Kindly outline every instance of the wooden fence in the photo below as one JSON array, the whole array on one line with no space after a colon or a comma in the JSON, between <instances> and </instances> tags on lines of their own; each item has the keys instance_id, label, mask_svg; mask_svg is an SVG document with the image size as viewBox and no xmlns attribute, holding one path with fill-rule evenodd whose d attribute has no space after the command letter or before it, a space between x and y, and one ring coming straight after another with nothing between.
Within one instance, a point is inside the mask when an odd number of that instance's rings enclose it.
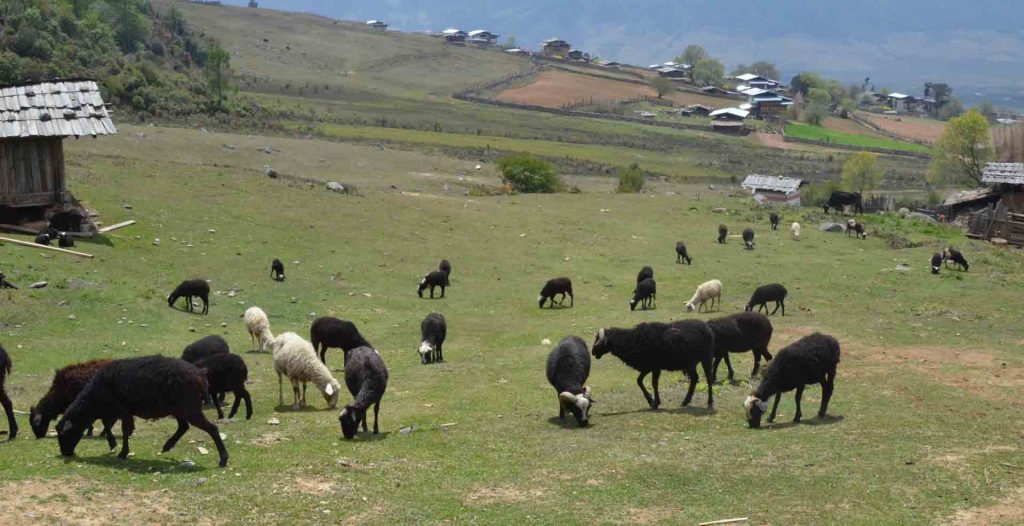
<instances>
[{"instance_id":1,"label":"wooden fence","mask_svg":"<svg viewBox=\"0 0 1024 526\"><path fill-rule=\"evenodd\" d=\"M1024 247L1024 214L1010 212L1004 203L997 203L981 211L969 215L968 222L968 237L988 240L994 238L1003 238L1010 244Z\"/></svg>"}]
</instances>

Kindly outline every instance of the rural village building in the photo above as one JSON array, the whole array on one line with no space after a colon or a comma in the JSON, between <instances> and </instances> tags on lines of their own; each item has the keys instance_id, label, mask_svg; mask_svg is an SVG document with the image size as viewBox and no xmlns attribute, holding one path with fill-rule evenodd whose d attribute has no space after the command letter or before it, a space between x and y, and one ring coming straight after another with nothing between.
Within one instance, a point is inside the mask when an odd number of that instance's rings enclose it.
<instances>
[{"instance_id":1,"label":"rural village building","mask_svg":"<svg viewBox=\"0 0 1024 526\"><path fill-rule=\"evenodd\" d=\"M366 22L366 26L371 29L382 31L386 31L388 24L378 20L370 20Z\"/></svg>"},{"instance_id":2,"label":"rural village building","mask_svg":"<svg viewBox=\"0 0 1024 526\"><path fill-rule=\"evenodd\" d=\"M484 45L488 46L492 45L496 45L499 35L485 30L478 29L471 31L467 34L467 42L479 45Z\"/></svg>"},{"instance_id":3,"label":"rural village building","mask_svg":"<svg viewBox=\"0 0 1024 526\"><path fill-rule=\"evenodd\" d=\"M567 41L555 38L551 38L542 43L541 51L541 55L545 57L560 58L565 59L571 50L571 46Z\"/></svg>"},{"instance_id":4,"label":"rural village building","mask_svg":"<svg viewBox=\"0 0 1024 526\"><path fill-rule=\"evenodd\" d=\"M967 220L969 237L991 240L1001 239L1012 245L1024 246L1024 163L988 163L983 171L982 183L989 185L988 189L999 199L994 202L990 201L982 210L969 214ZM950 204L964 206L965 199ZM973 208L985 203L969 203ZM987 194L984 198L991 199Z\"/></svg>"},{"instance_id":5,"label":"rural village building","mask_svg":"<svg viewBox=\"0 0 1024 526\"><path fill-rule=\"evenodd\" d=\"M10 225L32 224L44 228L51 223L60 230L93 235L96 230L87 213L67 190L64 160L63 139L71 137L110 135L117 132L110 118L96 83L89 80L59 81L0 87L0 223Z\"/></svg>"},{"instance_id":6,"label":"rural village building","mask_svg":"<svg viewBox=\"0 0 1024 526\"><path fill-rule=\"evenodd\" d=\"M741 91L748 99L749 108L754 117L760 119L765 120L777 118L782 115L793 102L791 98L780 95L774 91L751 87Z\"/></svg>"},{"instance_id":7,"label":"rural village building","mask_svg":"<svg viewBox=\"0 0 1024 526\"><path fill-rule=\"evenodd\" d=\"M441 36L444 38L447 43L465 43L468 34L465 32L455 28L450 28L441 32Z\"/></svg>"},{"instance_id":8,"label":"rural village building","mask_svg":"<svg viewBox=\"0 0 1024 526\"><path fill-rule=\"evenodd\" d=\"M655 70L660 77L676 80L685 79L689 78L689 74L687 71L671 66L662 66Z\"/></svg>"},{"instance_id":9,"label":"rural village building","mask_svg":"<svg viewBox=\"0 0 1024 526\"><path fill-rule=\"evenodd\" d=\"M801 206L800 188L804 183L801 179L778 176L769 176L753 174L746 177L741 186L752 191L754 200L763 205L776 205Z\"/></svg>"},{"instance_id":10,"label":"rural village building","mask_svg":"<svg viewBox=\"0 0 1024 526\"><path fill-rule=\"evenodd\" d=\"M778 88L781 84L780 82L763 76L747 73L735 77L735 79L741 81L746 87L757 88L765 90L773 90Z\"/></svg>"}]
</instances>

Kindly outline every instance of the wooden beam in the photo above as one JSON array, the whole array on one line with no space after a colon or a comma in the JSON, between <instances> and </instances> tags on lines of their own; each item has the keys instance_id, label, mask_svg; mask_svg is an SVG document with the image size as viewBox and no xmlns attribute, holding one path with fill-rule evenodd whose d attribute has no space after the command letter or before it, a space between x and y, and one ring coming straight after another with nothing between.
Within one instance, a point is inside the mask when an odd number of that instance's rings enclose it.
<instances>
[{"instance_id":1,"label":"wooden beam","mask_svg":"<svg viewBox=\"0 0 1024 526\"><path fill-rule=\"evenodd\" d=\"M137 220L130 220L101 228L97 231L102 234L106 233L135 224Z\"/></svg>"},{"instance_id":2,"label":"wooden beam","mask_svg":"<svg viewBox=\"0 0 1024 526\"><path fill-rule=\"evenodd\" d=\"M8 242L14 244L33 248L49 250L87 258L94 258L94 256L90 254L79 252L57 247L37 244L33 242L29 242L5 237L0 237L0 242Z\"/></svg>"}]
</instances>

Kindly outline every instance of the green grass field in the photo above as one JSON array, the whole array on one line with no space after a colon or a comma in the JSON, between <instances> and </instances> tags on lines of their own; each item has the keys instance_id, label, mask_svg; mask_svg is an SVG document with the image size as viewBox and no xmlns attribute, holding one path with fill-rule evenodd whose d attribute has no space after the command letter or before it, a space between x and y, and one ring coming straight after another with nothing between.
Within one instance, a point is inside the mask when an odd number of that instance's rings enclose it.
<instances>
[{"instance_id":1,"label":"green grass field","mask_svg":"<svg viewBox=\"0 0 1024 526\"><path fill-rule=\"evenodd\" d=\"M785 131L786 135L793 137L856 147L873 148L921 153L929 153L932 151L927 146L896 140L849 133L833 130L824 127L794 122L786 124Z\"/></svg>"},{"instance_id":2,"label":"green grass field","mask_svg":"<svg viewBox=\"0 0 1024 526\"><path fill-rule=\"evenodd\" d=\"M69 187L109 224L135 218L138 224L76 247L97 257L87 260L0 244L4 273L18 285L46 279L48 288L0 292L0 340L16 363L7 388L20 412L44 394L54 369L87 358L179 354L184 345L206 334L221 334L248 362L256 413L252 420L220 423L231 457L228 469L217 470L209 438L192 429L168 455L156 454L175 426L172 421L138 422L129 460L118 461L99 439L83 440L75 460L60 459L55 439L32 440L25 414L18 414L23 432L14 443L0 443L0 491L11 523L128 523L521 524L686 524L747 515L753 524L978 524L1008 510L1004 524L1020 523L1022 487L1020 414L1024 383L1019 301L1024 293L1024 256L965 239L956 231L892 218L868 218L867 241L818 232L820 213L783 211L784 224L796 220L805 225L802 242L767 228L767 213L722 189L659 183L652 194L615 195L608 179L576 178L583 194L466 197L469 184L499 184L494 168L439 155L367 145L214 133L182 129L124 126L116 137L68 142ZM786 317L776 317L772 352L812 330L835 334L844 349L829 418L792 425L793 396L784 398L777 424L757 431L746 428L742 409L751 357L735 357L739 382L716 386L717 413L705 413L703 387L692 408L678 408L684 390L677 372L662 377L663 410L648 411L630 370L610 355L594 363L590 381L596 400L588 430L557 423L555 394L543 376L549 341L574 333L591 342L598 328L710 315L685 314L683 306L697 284L713 277L724 282L722 314L738 312L755 286L778 280L790 289ZM385 359L392 375L381 409L381 436L342 440L336 414L311 394L312 407L296 412L279 404L270 355L252 353L240 315L251 304L269 312L273 331L306 333L313 317L328 314L355 321ZM416 351L421 317L434 310L448 317L447 364L421 367ZM178 281L197 276L208 278L215 293L208 317L168 308L164 298ZM573 309L538 310L535 296L546 278L571 276L578 296ZM630 313L627 304L638 268L652 264L660 288L657 310ZM443 257L453 262L452 286L444 300L417 299L414 286ZM961 247L972 263L970 272L928 273L928 255L947 242ZM261 176L264 163L290 175L354 183L362 196L340 196L315 185ZM752 224L759 235L756 251L744 251L739 240L716 244L716 226L724 222L735 233ZM890 250L882 237L890 231L924 244L914 249ZM690 248L693 266L674 265L674 243L683 238ZM275 256L286 262L288 281L272 283L267 266ZM813 415L821 392L814 386L805 393L805 414ZM327 354L332 368L341 368L340 351Z\"/></svg>"}]
</instances>

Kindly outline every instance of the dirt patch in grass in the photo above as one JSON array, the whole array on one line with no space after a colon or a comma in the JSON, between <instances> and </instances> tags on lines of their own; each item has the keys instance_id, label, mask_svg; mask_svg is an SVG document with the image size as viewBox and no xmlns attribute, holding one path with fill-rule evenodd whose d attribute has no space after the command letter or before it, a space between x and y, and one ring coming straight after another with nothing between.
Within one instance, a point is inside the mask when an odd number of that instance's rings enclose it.
<instances>
[{"instance_id":1,"label":"dirt patch in grass","mask_svg":"<svg viewBox=\"0 0 1024 526\"><path fill-rule=\"evenodd\" d=\"M989 526L1019 524L1024 523L1024 486L1011 491L995 503L990 505L959 510L954 515L939 523L944 526L962 525L981 526Z\"/></svg>"},{"instance_id":2,"label":"dirt patch in grass","mask_svg":"<svg viewBox=\"0 0 1024 526\"><path fill-rule=\"evenodd\" d=\"M590 102L597 103L602 101L631 99L643 96L656 96L654 90L647 85L571 73L559 70L550 70L539 73L536 81L527 85L503 91L496 98L503 101L557 108L571 103ZM673 92L664 96L678 106L694 104L701 104L716 108L733 105L732 101L694 93L680 92Z\"/></svg>"},{"instance_id":3,"label":"dirt patch in grass","mask_svg":"<svg viewBox=\"0 0 1024 526\"><path fill-rule=\"evenodd\" d=\"M514 504L538 498L544 496L546 492L540 488L523 488L515 486L501 486L497 487L484 487L478 488L469 493L464 499L464 504L468 506L486 506L496 504Z\"/></svg>"},{"instance_id":4,"label":"dirt patch in grass","mask_svg":"<svg viewBox=\"0 0 1024 526\"><path fill-rule=\"evenodd\" d=\"M170 509L170 498L162 492L141 493L119 487L112 491L103 490L97 485L88 481L77 479L45 480L32 479L6 483L0 487L0 494L4 495L4 516L12 524L51 524L102 525L121 522L128 516L133 523L148 524L168 524L180 520Z\"/></svg>"},{"instance_id":5,"label":"dirt patch in grass","mask_svg":"<svg viewBox=\"0 0 1024 526\"><path fill-rule=\"evenodd\" d=\"M639 524L643 525L650 524L662 524L681 512L681 510L669 508L653 507L651 508L630 508L624 511L624 516L615 521L616 524Z\"/></svg>"},{"instance_id":6,"label":"dirt patch in grass","mask_svg":"<svg viewBox=\"0 0 1024 526\"><path fill-rule=\"evenodd\" d=\"M330 479L323 477L299 477L294 480L294 486L295 491L308 495L317 496L325 495L333 491L338 485L338 483Z\"/></svg>"},{"instance_id":7,"label":"dirt patch in grass","mask_svg":"<svg viewBox=\"0 0 1024 526\"><path fill-rule=\"evenodd\" d=\"M264 433L257 437L250 440L250 443L255 446L262 447L270 447L278 443L290 440L281 433L275 432L267 432L269 433Z\"/></svg>"}]
</instances>

